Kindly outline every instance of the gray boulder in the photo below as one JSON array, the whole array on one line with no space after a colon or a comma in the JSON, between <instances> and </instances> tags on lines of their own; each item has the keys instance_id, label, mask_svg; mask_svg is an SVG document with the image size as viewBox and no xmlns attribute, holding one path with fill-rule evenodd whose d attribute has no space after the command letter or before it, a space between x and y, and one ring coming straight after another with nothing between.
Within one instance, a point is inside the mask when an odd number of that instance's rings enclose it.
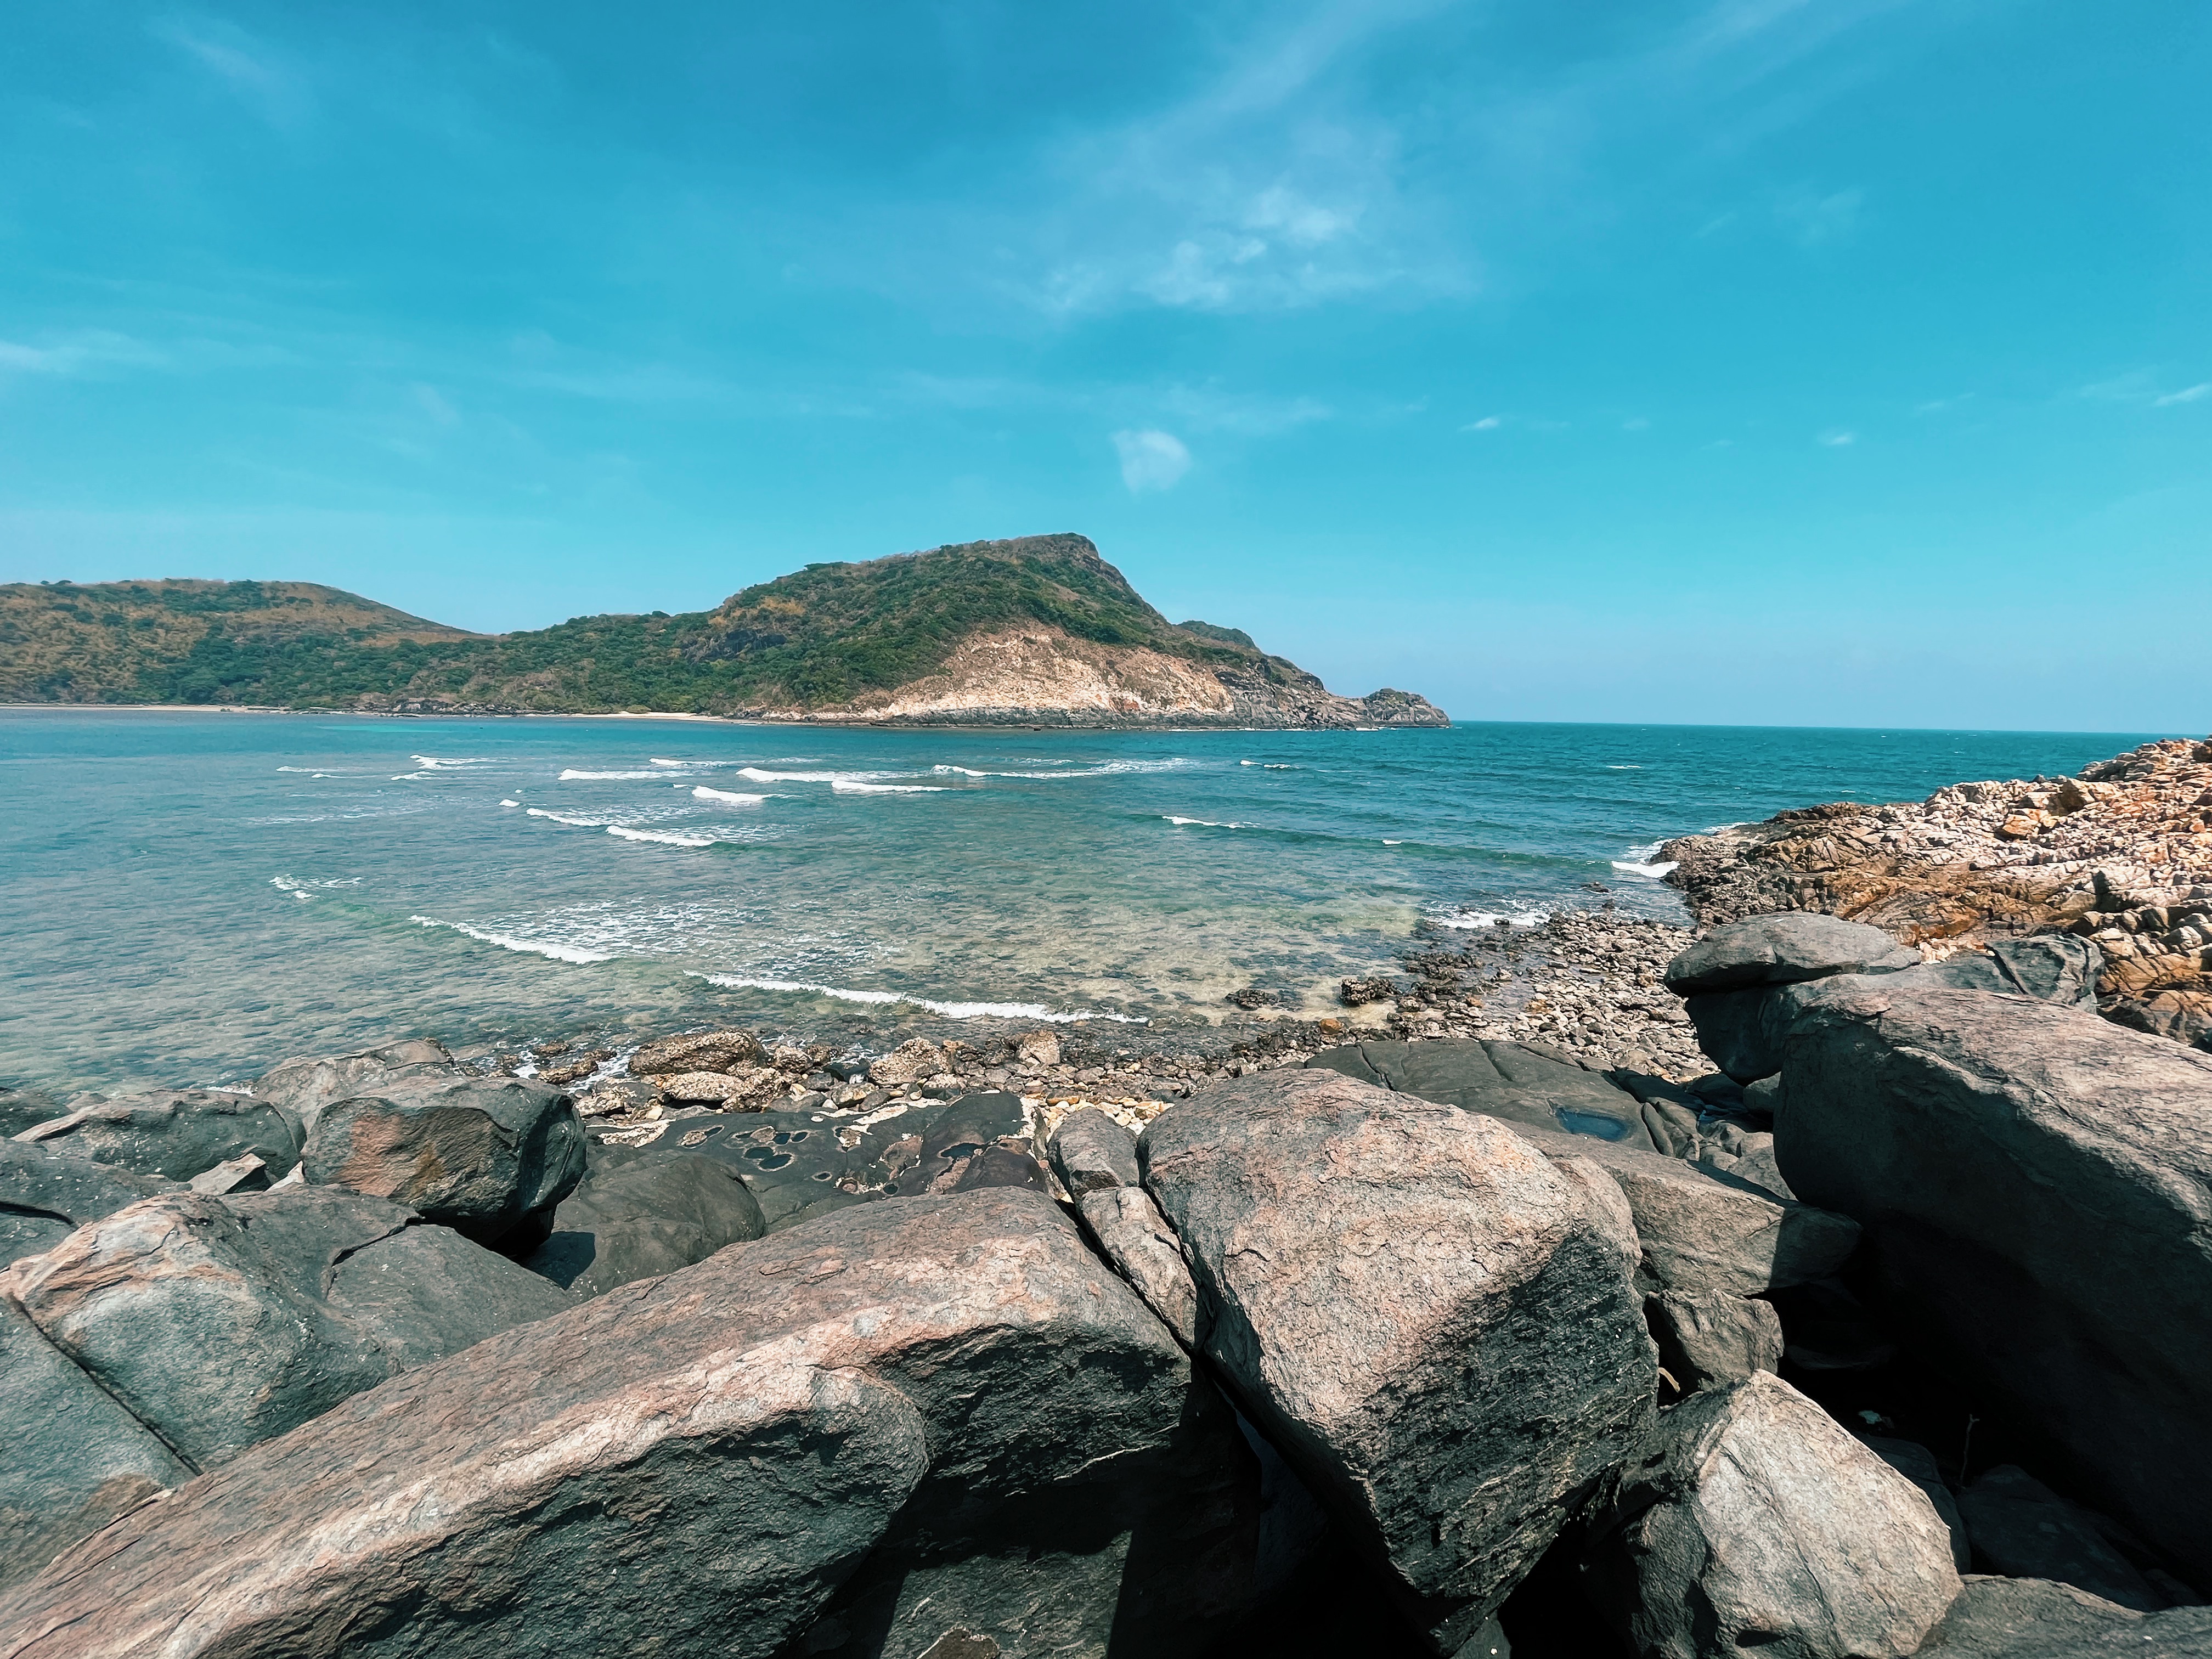
<instances>
[{"instance_id":1,"label":"gray boulder","mask_svg":"<svg viewBox=\"0 0 2212 1659\"><path fill-rule=\"evenodd\" d=\"M2088 1516L2016 1466L2002 1465L1988 1470L1961 1491L1957 1502L1971 1540L1975 1564L1990 1573L2067 1583L2118 1605L2146 1613L2161 1610L2167 1601L2132 1565L2107 1542Z\"/></svg>"},{"instance_id":2,"label":"gray boulder","mask_svg":"<svg viewBox=\"0 0 2212 1659\"><path fill-rule=\"evenodd\" d=\"M1954 1564L1963 1576L1972 1564L1969 1535L1957 1501L1943 1478L1933 1453L1918 1443L1891 1437L1862 1437L1869 1449L1923 1492L1950 1531Z\"/></svg>"},{"instance_id":3,"label":"gray boulder","mask_svg":"<svg viewBox=\"0 0 2212 1659\"><path fill-rule=\"evenodd\" d=\"M269 1103L224 1091L157 1091L112 1097L94 1094L76 1096L64 1115L36 1127L18 1138L58 1153L89 1158L139 1173L185 1182L228 1161L249 1156L259 1158L272 1180L288 1173L298 1160L301 1139L296 1121Z\"/></svg>"},{"instance_id":4,"label":"gray boulder","mask_svg":"<svg viewBox=\"0 0 2212 1659\"><path fill-rule=\"evenodd\" d=\"M2203 1659L2212 1653L2212 1607L2186 1607L2145 1616L2066 1584L2032 1579L1970 1576L1964 1579L1961 1595L1919 1651L1942 1659L2100 1659L2125 1654L2142 1659Z\"/></svg>"},{"instance_id":5,"label":"gray boulder","mask_svg":"<svg viewBox=\"0 0 2212 1659\"><path fill-rule=\"evenodd\" d=\"M1782 993L1780 988L1761 987L1691 994L1683 1004L1695 1030L1699 1048L1717 1067L1739 1084L1753 1085L1778 1073L1781 1066L1778 1020Z\"/></svg>"},{"instance_id":6,"label":"gray boulder","mask_svg":"<svg viewBox=\"0 0 2212 1659\"><path fill-rule=\"evenodd\" d=\"M1747 1297L1824 1278L1850 1258L1860 1237L1859 1225L1847 1216L1785 1200L1747 1181L1656 1154L1532 1130L1525 1137L1550 1157L1582 1157L1602 1168L1616 1182L1631 1210L1642 1256L1638 1278L1642 1290Z\"/></svg>"},{"instance_id":7,"label":"gray boulder","mask_svg":"<svg viewBox=\"0 0 2212 1659\"><path fill-rule=\"evenodd\" d=\"M1078 1201L1078 1212L1085 1229L1102 1254L1186 1347L1196 1351L1201 1340L1197 1292L1179 1242L1150 1196L1140 1187L1103 1187L1085 1192Z\"/></svg>"},{"instance_id":8,"label":"gray boulder","mask_svg":"<svg viewBox=\"0 0 2212 1659\"><path fill-rule=\"evenodd\" d=\"M163 1489L182 1484L192 1473L74 1363L57 1351L13 1304L0 1298L0 1433L5 1436L9 1453L0 1460L0 1592L42 1570L54 1553Z\"/></svg>"},{"instance_id":9,"label":"gray boulder","mask_svg":"<svg viewBox=\"0 0 2212 1659\"><path fill-rule=\"evenodd\" d=\"M444 1229L416 1226L409 1211L357 1194L297 1187L220 1199L185 1191L144 1200L83 1228L44 1253L0 1273L0 1291L56 1346L191 1467L204 1469L314 1417L406 1366L440 1358L501 1330L567 1308L568 1299L544 1280Z\"/></svg>"},{"instance_id":10,"label":"gray boulder","mask_svg":"<svg viewBox=\"0 0 2212 1659\"><path fill-rule=\"evenodd\" d=\"M1646 1298L1647 1318L1658 1348L1660 1364L1685 1394L1739 1382L1760 1371L1778 1371L1784 1347L1782 1325L1774 1307L1763 1301L1713 1292L1662 1291Z\"/></svg>"},{"instance_id":11,"label":"gray boulder","mask_svg":"<svg viewBox=\"0 0 2212 1659\"><path fill-rule=\"evenodd\" d=\"M174 1189L175 1183L78 1157L65 1157L39 1146L0 1139L0 1267L46 1249L81 1227L145 1198Z\"/></svg>"},{"instance_id":12,"label":"gray boulder","mask_svg":"<svg viewBox=\"0 0 2212 1659\"><path fill-rule=\"evenodd\" d=\"M1386 1089L1518 1124L1654 1150L1641 1102L1604 1076L1511 1042L1455 1039L1421 1042L1364 1042L1327 1049L1306 1060L1307 1067L1333 1071Z\"/></svg>"},{"instance_id":13,"label":"gray boulder","mask_svg":"<svg viewBox=\"0 0 2212 1659\"><path fill-rule=\"evenodd\" d=\"M1133 1133L1099 1109L1088 1108L1065 1117L1052 1137L1049 1151L1052 1164L1068 1194L1078 1200L1090 1192L1113 1188L1133 1188L1140 1184Z\"/></svg>"},{"instance_id":14,"label":"gray boulder","mask_svg":"<svg viewBox=\"0 0 2212 1659\"><path fill-rule=\"evenodd\" d=\"M584 1181L556 1210L551 1234L527 1261L526 1267L580 1298L591 1297L636 1279L662 1274L706 1259L722 1248L762 1237L767 1227L760 1206L733 1167L717 1158L654 1146L633 1151L611 1147L600 1152Z\"/></svg>"},{"instance_id":15,"label":"gray boulder","mask_svg":"<svg viewBox=\"0 0 2212 1659\"><path fill-rule=\"evenodd\" d=\"M1573 1507L1635 1443L1652 1407L1656 1362L1619 1243L1591 1219L1580 1196L1536 1150L1496 1119L1389 1092L1325 1070L1278 1069L1218 1085L1152 1121L1139 1145L1147 1186L1181 1239L1200 1292L1204 1349L1241 1404L1370 1558L1385 1565L1413 1622L1447 1653L1474 1635L1552 1541Z\"/></svg>"},{"instance_id":16,"label":"gray boulder","mask_svg":"<svg viewBox=\"0 0 2212 1659\"><path fill-rule=\"evenodd\" d=\"M303 1162L309 1184L339 1187L389 1200L486 1243L546 1231L555 1206L575 1188L586 1171L585 1131L568 1095L512 1078L451 1080L438 1077L416 1087L332 1103L323 1109L307 1139Z\"/></svg>"},{"instance_id":17,"label":"gray boulder","mask_svg":"<svg viewBox=\"0 0 2212 1659\"><path fill-rule=\"evenodd\" d=\"M630 1075L653 1078L695 1073L726 1073L764 1066L769 1059L765 1049L755 1035L740 1030L684 1035L642 1044L631 1056L627 1068Z\"/></svg>"},{"instance_id":18,"label":"gray boulder","mask_svg":"<svg viewBox=\"0 0 2212 1659\"><path fill-rule=\"evenodd\" d=\"M338 1100L379 1091L373 1085L434 1078L457 1079L467 1075L441 1043L428 1039L413 1039L346 1055L298 1058L286 1060L252 1084L252 1097L290 1115L299 1124L301 1145L325 1107Z\"/></svg>"},{"instance_id":19,"label":"gray boulder","mask_svg":"<svg viewBox=\"0 0 2212 1659\"><path fill-rule=\"evenodd\" d=\"M2105 966L2102 951L2086 939L2063 933L1996 940L1982 951L1965 953L1906 970L1911 981L2023 996L2064 1006L2087 1006L2095 1003L2097 983Z\"/></svg>"},{"instance_id":20,"label":"gray boulder","mask_svg":"<svg viewBox=\"0 0 2212 1659\"><path fill-rule=\"evenodd\" d=\"M1923 1494L1779 1377L1763 1371L1729 1389L1694 1395L1662 1413L1640 1459L1627 1468L1592 1547L1592 1568L1613 1619L1639 1653L1657 1659L1735 1659L1747 1648L1805 1659L1899 1659L1915 1651L1960 1592L1948 1530Z\"/></svg>"},{"instance_id":21,"label":"gray boulder","mask_svg":"<svg viewBox=\"0 0 2212 1659\"><path fill-rule=\"evenodd\" d=\"M2188 1565L2190 1577L2212 1580L2212 1323L2194 1312L2212 1306L2212 1057L2115 1027L2089 1012L1984 993L1901 984L1893 977L1805 987L1787 1039L1789 1093L1775 1133L1781 1171L1807 1200L1856 1216L1867 1229L1866 1261L1885 1314L1910 1343L2014 1421L2031 1425L2068 1455L2057 1477Z\"/></svg>"},{"instance_id":22,"label":"gray boulder","mask_svg":"<svg viewBox=\"0 0 2212 1659\"><path fill-rule=\"evenodd\" d=\"M633 1284L406 1374L125 1517L0 1605L0 1650L52 1659L138 1651L240 1659L291 1659L301 1653L502 1659L517 1654L939 1655L1122 1650L1174 1659L1206 1651L1249 1620L1255 1471L1227 1412L1159 1323L1085 1247L1055 1206L1032 1192L994 1191L856 1208Z\"/></svg>"},{"instance_id":23,"label":"gray boulder","mask_svg":"<svg viewBox=\"0 0 2212 1659\"><path fill-rule=\"evenodd\" d=\"M1670 961L1664 977L1668 988L1681 996L1801 982L1840 975L1893 973L1920 963L1919 952L1900 945L1880 928L1814 912L1791 912L1749 917L1718 927Z\"/></svg>"}]
</instances>

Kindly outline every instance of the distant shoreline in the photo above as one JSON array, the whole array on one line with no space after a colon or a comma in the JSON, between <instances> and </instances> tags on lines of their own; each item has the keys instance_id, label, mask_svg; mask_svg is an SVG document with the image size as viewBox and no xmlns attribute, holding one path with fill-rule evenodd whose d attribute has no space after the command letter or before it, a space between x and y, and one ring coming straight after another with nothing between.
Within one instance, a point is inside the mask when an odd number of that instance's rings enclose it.
<instances>
[{"instance_id":1,"label":"distant shoreline","mask_svg":"<svg viewBox=\"0 0 2212 1659\"><path fill-rule=\"evenodd\" d=\"M971 725L949 722L781 720L671 712L607 712L516 711L510 713L425 713L386 710L320 708L307 709L247 705L153 703L141 704L0 703L0 713L41 711L116 714L271 714L314 718L348 717L408 720L604 720L687 721L775 729L969 732L1197 734L1219 732L1247 734L1348 732L1450 730L1450 726L1081 726L1044 722L993 722Z\"/></svg>"}]
</instances>

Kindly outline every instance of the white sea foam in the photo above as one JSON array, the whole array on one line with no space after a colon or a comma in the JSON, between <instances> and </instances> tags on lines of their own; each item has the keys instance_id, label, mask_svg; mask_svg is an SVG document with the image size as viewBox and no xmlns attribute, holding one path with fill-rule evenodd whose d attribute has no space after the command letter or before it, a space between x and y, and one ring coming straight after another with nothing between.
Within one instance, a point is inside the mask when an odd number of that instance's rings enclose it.
<instances>
[{"instance_id":1,"label":"white sea foam","mask_svg":"<svg viewBox=\"0 0 2212 1659\"><path fill-rule=\"evenodd\" d=\"M532 939L482 929L465 924L447 921L422 915L412 915L408 920L421 927L448 929L500 948L577 964L586 964L611 960L615 952L592 950L549 940Z\"/></svg>"},{"instance_id":2,"label":"white sea foam","mask_svg":"<svg viewBox=\"0 0 2212 1659\"><path fill-rule=\"evenodd\" d=\"M767 797L761 794L723 791L703 786L697 786L690 791L696 799L715 801L733 805L753 805L763 804Z\"/></svg>"},{"instance_id":3,"label":"white sea foam","mask_svg":"<svg viewBox=\"0 0 2212 1659\"><path fill-rule=\"evenodd\" d=\"M732 975L690 971L690 975L725 988L759 989L779 993L807 994L871 1006L911 1005L953 1018L996 1018L1035 1019L1054 1023L1070 1023L1093 1018L1129 1024L1148 1024L1144 1018L1088 1010L1055 1011L1040 1004L943 1001L907 994L854 989L809 983L757 979Z\"/></svg>"},{"instance_id":4,"label":"white sea foam","mask_svg":"<svg viewBox=\"0 0 2212 1659\"><path fill-rule=\"evenodd\" d=\"M1677 867L1676 860L1650 861L1631 860L1613 860L1610 866L1616 872L1632 874L1656 880L1663 878Z\"/></svg>"},{"instance_id":5,"label":"white sea foam","mask_svg":"<svg viewBox=\"0 0 2212 1659\"><path fill-rule=\"evenodd\" d=\"M574 827L588 828L600 828L607 826L608 821L605 817L560 813L548 809L526 808L527 816L543 817L553 822Z\"/></svg>"},{"instance_id":6,"label":"white sea foam","mask_svg":"<svg viewBox=\"0 0 2212 1659\"><path fill-rule=\"evenodd\" d=\"M630 770L585 770L568 768L560 773L558 781L635 781L662 778L669 775L664 772Z\"/></svg>"},{"instance_id":7,"label":"white sea foam","mask_svg":"<svg viewBox=\"0 0 2212 1659\"><path fill-rule=\"evenodd\" d=\"M1496 927L1504 922L1519 928L1535 928L1551 919L1549 912L1529 909L1509 912L1475 910L1462 911L1437 920L1437 925L1455 929L1474 930Z\"/></svg>"},{"instance_id":8,"label":"white sea foam","mask_svg":"<svg viewBox=\"0 0 2212 1659\"><path fill-rule=\"evenodd\" d=\"M832 787L834 793L876 794L889 793L946 793L945 786L883 784L840 778L833 781Z\"/></svg>"},{"instance_id":9,"label":"white sea foam","mask_svg":"<svg viewBox=\"0 0 2212 1659\"><path fill-rule=\"evenodd\" d=\"M1641 764L1632 763L1607 763L1605 769L1644 769Z\"/></svg>"},{"instance_id":10,"label":"white sea foam","mask_svg":"<svg viewBox=\"0 0 2212 1659\"><path fill-rule=\"evenodd\" d=\"M1117 761L1071 769L1047 771L997 770L974 769L942 763L931 769L939 775L957 775L977 778L994 778L1045 781L1170 771L1186 769L1194 763L1178 757L1158 761Z\"/></svg>"},{"instance_id":11,"label":"white sea foam","mask_svg":"<svg viewBox=\"0 0 2212 1659\"><path fill-rule=\"evenodd\" d=\"M671 759L658 757L649 757L651 764L659 767L681 767L690 765L689 762L679 759Z\"/></svg>"},{"instance_id":12,"label":"white sea foam","mask_svg":"<svg viewBox=\"0 0 2212 1659\"><path fill-rule=\"evenodd\" d=\"M489 757L440 757L418 754L410 756L418 767L425 770L453 769L492 763Z\"/></svg>"},{"instance_id":13,"label":"white sea foam","mask_svg":"<svg viewBox=\"0 0 2212 1659\"><path fill-rule=\"evenodd\" d=\"M1264 763L1262 769L1304 769L1291 763Z\"/></svg>"},{"instance_id":14,"label":"white sea foam","mask_svg":"<svg viewBox=\"0 0 2212 1659\"><path fill-rule=\"evenodd\" d=\"M502 808L512 808L519 806L521 803L514 799L504 799L499 803Z\"/></svg>"},{"instance_id":15,"label":"white sea foam","mask_svg":"<svg viewBox=\"0 0 2212 1659\"><path fill-rule=\"evenodd\" d=\"M1193 817L1167 815L1163 815L1166 822L1179 827L1212 827L1235 830L1242 830L1255 827L1238 823L1204 820Z\"/></svg>"},{"instance_id":16,"label":"white sea foam","mask_svg":"<svg viewBox=\"0 0 2212 1659\"><path fill-rule=\"evenodd\" d=\"M714 837L641 829L622 824L606 825L606 833L623 839L696 848L710 847L714 844Z\"/></svg>"},{"instance_id":17,"label":"white sea foam","mask_svg":"<svg viewBox=\"0 0 2212 1659\"><path fill-rule=\"evenodd\" d=\"M858 772L777 772L750 766L738 768L738 775L757 782L780 781L834 783L840 781L862 781L908 775L911 774L868 771Z\"/></svg>"},{"instance_id":18,"label":"white sea foam","mask_svg":"<svg viewBox=\"0 0 2212 1659\"><path fill-rule=\"evenodd\" d=\"M281 875L271 878L270 884L289 894L300 902L312 902L312 895L304 890L304 884L288 876Z\"/></svg>"},{"instance_id":19,"label":"white sea foam","mask_svg":"<svg viewBox=\"0 0 2212 1659\"><path fill-rule=\"evenodd\" d=\"M1401 840L1394 840L1386 838L1382 841L1382 845L1393 847L1405 844Z\"/></svg>"}]
</instances>

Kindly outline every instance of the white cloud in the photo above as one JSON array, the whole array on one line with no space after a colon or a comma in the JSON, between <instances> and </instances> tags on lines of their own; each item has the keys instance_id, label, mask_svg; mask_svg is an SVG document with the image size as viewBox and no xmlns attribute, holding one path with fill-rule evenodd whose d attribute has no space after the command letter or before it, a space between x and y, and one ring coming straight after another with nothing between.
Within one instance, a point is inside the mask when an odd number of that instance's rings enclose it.
<instances>
[{"instance_id":1,"label":"white cloud","mask_svg":"<svg viewBox=\"0 0 2212 1659\"><path fill-rule=\"evenodd\" d=\"M312 100L304 78L280 64L275 52L236 27L215 20L173 17L154 22L150 33L183 52L273 125L282 128L295 125L311 112Z\"/></svg>"},{"instance_id":2,"label":"white cloud","mask_svg":"<svg viewBox=\"0 0 2212 1659\"><path fill-rule=\"evenodd\" d=\"M1501 417L1494 415L1482 417L1462 428L1462 431L1477 432L1498 429L1502 424Z\"/></svg>"},{"instance_id":3,"label":"white cloud","mask_svg":"<svg viewBox=\"0 0 2212 1659\"><path fill-rule=\"evenodd\" d=\"M1158 429L1120 430L1110 435L1120 457L1122 480L1132 493L1169 489L1188 471L1192 459L1185 445L1172 434Z\"/></svg>"},{"instance_id":4,"label":"white cloud","mask_svg":"<svg viewBox=\"0 0 2212 1659\"><path fill-rule=\"evenodd\" d=\"M1808 248L1849 240L1856 231L1864 202L1864 191L1856 186L1824 195L1802 185L1785 193L1774 207L1777 218L1801 246Z\"/></svg>"},{"instance_id":5,"label":"white cloud","mask_svg":"<svg viewBox=\"0 0 2212 1659\"><path fill-rule=\"evenodd\" d=\"M0 340L0 377L9 374L79 377L120 368L164 367L169 361L167 354L149 343L112 331L89 330L49 337L43 344Z\"/></svg>"},{"instance_id":6,"label":"white cloud","mask_svg":"<svg viewBox=\"0 0 2212 1659\"><path fill-rule=\"evenodd\" d=\"M1856 442L1857 434L1851 430L1832 429L1819 435L1817 441L1825 447L1838 447L1851 446Z\"/></svg>"},{"instance_id":7,"label":"white cloud","mask_svg":"<svg viewBox=\"0 0 2212 1659\"><path fill-rule=\"evenodd\" d=\"M2212 394L2212 380L2197 384L2178 392L2157 397L2154 401L2154 406L2162 407L2194 402Z\"/></svg>"},{"instance_id":8,"label":"white cloud","mask_svg":"<svg viewBox=\"0 0 2212 1659\"><path fill-rule=\"evenodd\" d=\"M1646 416L1633 416L1623 422L1622 428L1624 431L1638 432L1649 429L1651 423Z\"/></svg>"},{"instance_id":9,"label":"white cloud","mask_svg":"<svg viewBox=\"0 0 2212 1659\"><path fill-rule=\"evenodd\" d=\"M434 387L426 382L416 382L410 388L418 404L434 423L442 427L451 427L459 424L461 416L450 402Z\"/></svg>"}]
</instances>

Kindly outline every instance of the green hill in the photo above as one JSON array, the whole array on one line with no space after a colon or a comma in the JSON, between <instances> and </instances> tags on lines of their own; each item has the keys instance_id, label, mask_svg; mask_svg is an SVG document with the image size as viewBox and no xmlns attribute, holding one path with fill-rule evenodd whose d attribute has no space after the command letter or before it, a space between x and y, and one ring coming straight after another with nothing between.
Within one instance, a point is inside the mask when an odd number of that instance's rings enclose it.
<instances>
[{"instance_id":1,"label":"green hill","mask_svg":"<svg viewBox=\"0 0 2212 1659\"><path fill-rule=\"evenodd\" d=\"M739 592L710 612L583 617L544 629L487 636L445 627L334 589L303 583L172 581L0 586L0 701L88 703L184 703L471 712L596 713L628 709L728 714L837 710L859 697L908 685L939 670L964 640L1027 624L1095 647L1139 649L1191 663L1265 708L1277 687L1306 704L1339 702L1294 665L1260 652L1241 631L1200 623L1176 627L1143 599L1085 537L1066 534L956 545L858 563L820 563Z\"/></svg>"}]
</instances>

